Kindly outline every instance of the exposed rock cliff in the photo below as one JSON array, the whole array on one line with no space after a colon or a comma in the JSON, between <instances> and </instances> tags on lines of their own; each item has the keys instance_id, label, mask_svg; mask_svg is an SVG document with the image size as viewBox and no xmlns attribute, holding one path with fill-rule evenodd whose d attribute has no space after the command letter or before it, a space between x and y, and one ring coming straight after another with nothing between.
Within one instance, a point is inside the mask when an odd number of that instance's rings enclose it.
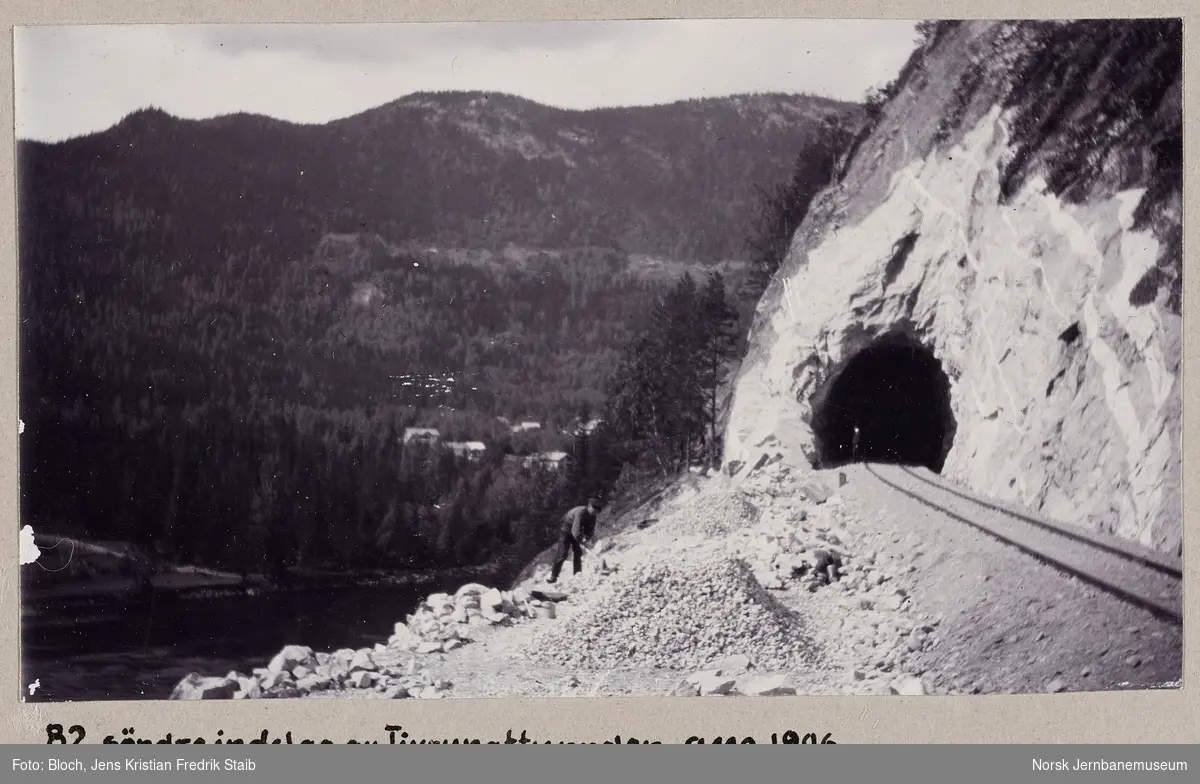
<instances>
[{"instance_id":1,"label":"exposed rock cliff","mask_svg":"<svg viewBox=\"0 0 1200 784\"><path fill-rule=\"evenodd\" d=\"M904 69L879 117L848 156L838 184L821 195L793 239L791 252L762 301L735 388L726 436L727 467L783 452L796 465L828 466L849 459L855 423L862 427L860 453L927 464L970 489L1174 553L1181 548L1180 443L1181 284L1181 41L1179 24L1169 22L944 22Z\"/></svg>"}]
</instances>

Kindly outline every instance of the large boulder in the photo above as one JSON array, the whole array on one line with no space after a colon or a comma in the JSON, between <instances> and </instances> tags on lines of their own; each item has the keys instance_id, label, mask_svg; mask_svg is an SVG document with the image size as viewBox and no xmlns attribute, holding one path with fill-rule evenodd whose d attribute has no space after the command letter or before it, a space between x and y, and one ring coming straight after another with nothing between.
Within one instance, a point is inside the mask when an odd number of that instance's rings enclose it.
<instances>
[{"instance_id":1,"label":"large boulder","mask_svg":"<svg viewBox=\"0 0 1200 784\"><path fill-rule=\"evenodd\" d=\"M427 598L425 604L433 615L440 617L447 615L453 611L455 607L455 599L449 595L444 593L434 594Z\"/></svg>"},{"instance_id":2,"label":"large boulder","mask_svg":"<svg viewBox=\"0 0 1200 784\"><path fill-rule=\"evenodd\" d=\"M484 611L491 610L498 613L504 605L504 598L502 592L493 588L482 594L480 598L481 606Z\"/></svg>"},{"instance_id":3,"label":"large boulder","mask_svg":"<svg viewBox=\"0 0 1200 784\"><path fill-rule=\"evenodd\" d=\"M788 678L785 674L762 675L754 674L749 674L737 679L732 690L739 694L752 697L765 696L784 696L796 694L796 688L789 683Z\"/></svg>"},{"instance_id":4,"label":"large boulder","mask_svg":"<svg viewBox=\"0 0 1200 784\"><path fill-rule=\"evenodd\" d=\"M403 650L411 650L421 641L409 628L405 623L396 623L393 634L389 639L389 646Z\"/></svg>"},{"instance_id":5,"label":"large boulder","mask_svg":"<svg viewBox=\"0 0 1200 784\"><path fill-rule=\"evenodd\" d=\"M269 662L267 669L271 672L291 671L300 666L307 667L314 671L318 663L312 648L298 645L287 645Z\"/></svg>"},{"instance_id":6,"label":"large boulder","mask_svg":"<svg viewBox=\"0 0 1200 784\"><path fill-rule=\"evenodd\" d=\"M460 587L455 594L455 599L460 599L467 596L480 596L492 590L482 584L474 583L469 583Z\"/></svg>"},{"instance_id":7,"label":"large boulder","mask_svg":"<svg viewBox=\"0 0 1200 784\"><path fill-rule=\"evenodd\" d=\"M689 679L685 679L675 686L671 691L668 696L693 697L700 695L700 688L698 684Z\"/></svg>"},{"instance_id":8,"label":"large boulder","mask_svg":"<svg viewBox=\"0 0 1200 784\"><path fill-rule=\"evenodd\" d=\"M201 700L232 699L243 688L237 679L226 677L205 677L193 672L180 681L173 690L169 699L174 700Z\"/></svg>"},{"instance_id":9,"label":"large boulder","mask_svg":"<svg viewBox=\"0 0 1200 784\"><path fill-rule=\"evenodd\" d=\"M493 610L484 610L482 617L489 623L495 625L502 624L511 618L505 613Z\"/></svg>"},{"instance_id":10,"label":"large boulder","mask_svg":"<svg viewBox=\"0 0 1200 784\"><path fill-rule=\"evenodd\" d=\"M481 608L481 594L467 594L456 598L456 609L467 610L477 610Z\"/></svg>"},{"instance_id":11,"label":"large boulder","mask_svg":"<svg viewBox=\"0 0 1200 784\"><path fill-rule=\"evenodd\" d=\"M734 687L737 679L722 674L715 670L698 672L686 680L696 687L700 696L712 696L728 694Z\"/></svg>"},{"instance_id":12,"label":"large boulder","mask_svg":"<svg viewBox=\"0 0 1200 784\"><path fill-rule=\"evenodd\" d=\"M359 670L352 673L348 680L348 685L353 688L360 689L370 688L377 681L377 675L373 672Z\"/></svg>"},{"instance_id":13,"label":"large boulder","mask_svg":"<svg viewBox=\"0 0 1200 784\"><path fill-rule=\"evenodd\" d=\"M815 480L811 480L801 484L801 491L807 499L816 504L822 504L826 502L833 493L821 482Z\"/></svg>"},{"instance_id":14,"label":"large boulder","mask_svg":"<svg viewBox=\"0 0 1200 784\"><path fill-rule=\"evenodd\" d=\"M372 672L376 671L378 668L371 651L365 649L357 651L350 664L349 668L352 673L361 671Z\"/></svg>"},{"instance_id":15,"label":"large boulder","mask_svg":"<svg viewBox=\"0 0 1200 784\"><path fill-rule=\"evenodd\" d=\"M718 673L723 676L740 676L748 672L754 666L751 660L747 655L738 654L726 658L716 664L715 668Z\"/></svg>"},{"instance_id":16,"label":"large boulder","mask_svg":"<svg viewBox=\"0 0 1200 784\"><path fill-rule=\"evenodd\" d=\"M895 679L890 685L891 694L903 696L923 696L928 693L921 679L915 676L906 674Z\"/></svg>"},{"instance_id":17,"label":"large boulder","mask_svg":"<svg viewBox=\"0 0 1200 784\"><path fill-rule=\"evenodd\" d=\"M248 676L238 673L232 673L226 678L232 678L238 682L239 689L234 695L234 699L256 699L262 697L262 690L260 680L256 677Z\"/></svg>"},{"instance_id":18,"label":"large boulder","mask_svg":"<svg viewBox=\"0 0 1200 784\"><path fill-rule=\"evenodd\" d=\"M295 686L303 693L310 693L331 690L336 684L334 678L317 674L313 674L301 679L297 680Z\"/></svg>"},{"instance_id":19,"label":"large boulder","mask_svg":"<svg viewBox=\"0 0 1200 784\"><path fill-rule=\"evenodd\" d=\"M260 680L262 690L271 691L283 686L294 683L294 679L290 672L286 671L280 671L276 672L270 672Z\"/></svg>"},{"instance_id":20,"label":"large boulder","mask_svg":"<svg viewBox=\"0 0 1200 784\"><path fill-rule=\"evenodd\" d=\"M810 571L813 567L811 559L800 553L786 553L777 558L775 563L777 571L790 578L800 576Z\"/></svg>"}]
</instances>

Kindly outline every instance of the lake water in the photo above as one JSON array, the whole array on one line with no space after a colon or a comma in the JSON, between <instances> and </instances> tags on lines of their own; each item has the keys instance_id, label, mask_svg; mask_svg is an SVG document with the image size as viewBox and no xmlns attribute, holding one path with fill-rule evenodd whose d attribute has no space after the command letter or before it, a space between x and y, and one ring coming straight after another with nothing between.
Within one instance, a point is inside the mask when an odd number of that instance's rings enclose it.
<instances>
[{"instance_id":1,"label":"lake water","mask_svg":"<svg viewBox=\"0 0 1200 784\"><path fill-rule=\"evenodd\" d=\"M442 590L452 590L456 585L422 584L282 593L204 599L158 598L145 604L99 604L68 610L61 608L22 620L23 684L41 683L33 695L25 688L24 699L32 701L165 699L188 672L219 676L235 669L248 674L254 667L262 667L286 644L302 644L318 651L365 647L388 640L397 621L402 621L426 595Z\"/></svg>"}]
</instances>

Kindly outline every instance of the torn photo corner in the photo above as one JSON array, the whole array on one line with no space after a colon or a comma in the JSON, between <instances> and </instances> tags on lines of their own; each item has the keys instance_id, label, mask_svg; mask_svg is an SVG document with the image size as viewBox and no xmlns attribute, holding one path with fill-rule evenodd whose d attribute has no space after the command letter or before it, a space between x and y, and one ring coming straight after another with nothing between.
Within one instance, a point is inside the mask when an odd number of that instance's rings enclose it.
<instances>
[{"instance_id":1,"label":"torn photo corner","mask_svg":"<svg viewBox=\"0 0 1200 784\"><path fill-rule=\"evenodd\" d=\"M1182 342L1182 33L1179 19L998 20L671 19L652 21L326 25L134 25L18 27L15 57L21 343L20 697L27 702L555 698L980 697L1179 689L1183 679Z\"/></svg>"}]
</instances>

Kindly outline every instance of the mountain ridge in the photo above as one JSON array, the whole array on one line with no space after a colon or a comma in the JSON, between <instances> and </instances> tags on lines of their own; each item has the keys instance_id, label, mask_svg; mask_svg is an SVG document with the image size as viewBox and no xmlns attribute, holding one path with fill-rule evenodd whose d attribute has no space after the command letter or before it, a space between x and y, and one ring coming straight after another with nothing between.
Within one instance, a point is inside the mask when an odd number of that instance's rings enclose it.
<instances>
[{"instance_id":1,"label":"mountain ridge","mask_svg":"<svg viewBox=\"0 0 1200 784\"><path fill-rule=\"evenodd\" d=\"M480 99L506 101L525 107L566 116L582 116L640 110L674 109L727 102L787 100L821 105L830 112L853 112L862 105L855 102L807 93L790 93L777 91L728 94L678 99L654 103L619 105L603 105L581 109L561 106L528 98L515 93L480 90L447 90L443 91L415 91L344 116L321 121L305 122L242 109L203 117L187 117L175 114L153 103L133 109L108 126L53 140L26 137L17 139L18 144L61 146L110 132L134 118L151 115L177 123L214 124L244 119L300 128L318 128L347 122L391 108L419 108L422 101L455 99L463 101Z\"/></svg>"},{"instance_id":2,"label":"mountain ridge","mask_svg":"<svg viewBox=\"0 0 1200 784\"><path fill-rule=\"evenodd\" d=\"M279 217L279 223L298 222L319 234L375 231L391 241L426 239L493 246L507 242L544 247L607 245L645 254L714 260L736 256L756 205L754 187L770 185L795 157L827 136L851 133L862 123L862 108L825 99L773 95L687 101L651 108L560 110L520 98L516 111L508 95L481 105L473 93L416 93L351 117L308 126L241 112L205 120L180 119L154 108L138 109L107 130L59 142L20 141L17 151L22 177L54 181L55 187L88 195L94 203L119 198L153 214L196 208L195 201L214 214L194 215L191 222L219 224L243 221L247 211L268 218L283 203L308 214ZM240 204L236 210L223 209L219 200L231 198L259 203ZM307 241L287 244L290 256L308 250Z\"/></svg>"},{"instance_id":3,"label":"mountain ridge","mask_svg":"<svg viewBox=\"0 0 1200 784\"><path fill-rule=\"evenodd\" d=\"M743 241L753 228L762 190L776 186L799 158L819 183L830 177L830 162L864 120L861 108L824 99L774 94L682 101L660 108L562 110L513 96L459 92L409 94L372 111L320 125L302 125L244 112L206 120L180 119L154 107L137 110L106 131L57 143L23 142L17 147L25 359L42 389L61 388L62 362L94 365L87 378L107 378L119 388L190 386L186 400L208 399L212 377L236 375L235 389L254 385L254 377L219 367L231 363L257 369L286 398L301 386L277 366L298 362L279 346L295 335L279 325L289 321L283 287L305 279L308 312L321 319L337 318L343 303L328 302L307 271L328 263L326 237L378 237L386 252L371 251L340 273L336 291L364 284L395 290L380 310L354 327L373 348L341 347L344 329L319 334L334 344L293 347L305 354L343 357L323 374L332 379L358 366L367 374L399 362L468 356L467 350L443 353L445 335L428 336L440 350L422 353L419 341L401 360L392 346L412 336L389 337L383 323L412 325L395 308L436 308L446 320L454 297L477 297L488 289L540 300L545 281L507 259L543 256L575 284L576 307L598 307L620 326L592 333L590 346L611 357L671 269L708 271L744 257ZM492 259L478 274L444 265L452 248ZM480 325L466 317L445 322L468 345ZM532 302L509 312L529 330L552 330L531 317ZM409 300L408 284L444 294L447 302ZM585 268L596 262L623 274L606 282ZM399 273L400 268L442 272L441 282ZM591 384L602 384L602 362L587 372ZM642 257L664 260L662 266L628 262ZM383 386L365 399L388 398ZM127 391L117 397L137 400L143 393ZM102 357L120 358L124 372Z\"/></svg>"}]
</instances>

